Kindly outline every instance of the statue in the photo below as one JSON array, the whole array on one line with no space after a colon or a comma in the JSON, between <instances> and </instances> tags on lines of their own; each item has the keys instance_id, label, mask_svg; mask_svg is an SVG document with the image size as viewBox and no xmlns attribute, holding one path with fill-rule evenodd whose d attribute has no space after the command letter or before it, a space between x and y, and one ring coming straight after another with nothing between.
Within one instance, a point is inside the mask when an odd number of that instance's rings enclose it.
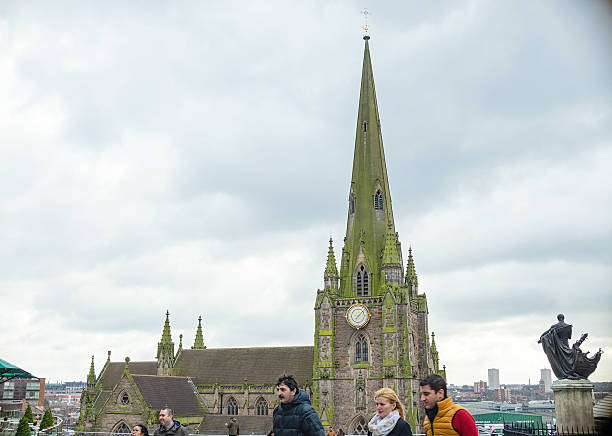
<instances>
[{"instance_id":1,"label":"statue","mask_svg":"<svg viewBox=\"0 0 612 436\"><path fill-rule=\"evenodd\" d=\"M601 348L597 351L593 357L587 357L589 352L583 353L580 348L580 346L588 336L587 332L570 348L569 343L572 333L572 325L565 323L563 314L557 315L558 323L551 326L547 331L542 334L538 343L541 343L544 351L547 356L553 371L558 379L587 379L589 375L594 372L600 359L602 352Z\"/></svg>"}]
</instances>

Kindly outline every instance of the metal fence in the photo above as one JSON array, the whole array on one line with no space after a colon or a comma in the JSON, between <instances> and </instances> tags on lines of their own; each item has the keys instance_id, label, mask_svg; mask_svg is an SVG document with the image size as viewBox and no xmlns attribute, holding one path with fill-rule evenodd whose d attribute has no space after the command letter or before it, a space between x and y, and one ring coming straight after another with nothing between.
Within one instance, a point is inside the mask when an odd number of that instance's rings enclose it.
<instances>
[{"instance_id":1,"label":"metal fence","mask_svg":"<svg viewBox=\"0 0 612 436\"><path fill-rule=\"evenodd\" d=\"M604 436L604 433L594 428L566 427L562 428L558 428L554 425L541 425L505 424L503 432L503 436L586 436Z\"/></svg>"}]
</instances>

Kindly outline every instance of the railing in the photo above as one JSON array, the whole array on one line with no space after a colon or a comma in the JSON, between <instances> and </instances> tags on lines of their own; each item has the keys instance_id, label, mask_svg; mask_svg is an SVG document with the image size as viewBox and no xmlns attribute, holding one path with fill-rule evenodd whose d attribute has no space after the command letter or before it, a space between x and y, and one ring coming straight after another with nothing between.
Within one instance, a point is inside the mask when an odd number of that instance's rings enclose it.
<instances>
[{"instance_id":1,"label":"railing","mask_svg":"<svg viewBox=\"0 0 612 436\"><path fill-rule=\"evenodd\" d=\"M506 436L582 436L604 436L604 433L600 432L594 428L569 427L559 428L559 429L554 425L513 424L505 424L503 431L503 435Z\"/></svg>"}]
</instances>

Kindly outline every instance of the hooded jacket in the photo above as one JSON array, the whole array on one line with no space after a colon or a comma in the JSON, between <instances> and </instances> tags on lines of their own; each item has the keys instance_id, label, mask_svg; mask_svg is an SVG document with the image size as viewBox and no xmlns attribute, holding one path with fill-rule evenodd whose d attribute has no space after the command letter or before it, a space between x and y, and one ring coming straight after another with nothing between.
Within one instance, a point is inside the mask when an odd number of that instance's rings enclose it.
<instances>
[{"instance_id":1,"label":"hooded jacket","mask_svg":"<svg viewBox=\"0 0 612 436\"><path fill-rule=\"evenodd\" d=\"M173 424L168 430L161 424L158 429L155 430L154 435L155 436L189 436L186 428L180 424L181 423L173 419Z\"/></svg>"},{"instance_id":2,"label":"hooded jacket","mask_svg":"<svg viewBox=\"0 0 612 436\"><path fill-rule=\"evenodd\" d=\"M273 428L274 436L325 436L325 432L316 411L311 407L309 396L304 390L298 389L294 399L289 403L279 403L275 408L273 412Z\"/></svg>"}]
</instances>

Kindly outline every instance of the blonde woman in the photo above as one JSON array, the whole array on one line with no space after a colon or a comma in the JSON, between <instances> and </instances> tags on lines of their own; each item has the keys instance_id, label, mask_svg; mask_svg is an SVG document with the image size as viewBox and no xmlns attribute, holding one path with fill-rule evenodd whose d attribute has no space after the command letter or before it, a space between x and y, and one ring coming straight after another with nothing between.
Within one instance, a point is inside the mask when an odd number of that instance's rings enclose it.
<instances>
[{"instance_id":1,"label":"blonde woman","mask_svg":"<svg viewBox=\"0 0 612 436\"><path fill-rule=\"evenodd\" d=\"M374 397L376 404L377 413L373 416L368 425L368 436L412 436L411 427L405 420L405 415L404 408L397 395L392 389L387 388L383 388L375 392Z\"/></svg>"}]
</instances>

